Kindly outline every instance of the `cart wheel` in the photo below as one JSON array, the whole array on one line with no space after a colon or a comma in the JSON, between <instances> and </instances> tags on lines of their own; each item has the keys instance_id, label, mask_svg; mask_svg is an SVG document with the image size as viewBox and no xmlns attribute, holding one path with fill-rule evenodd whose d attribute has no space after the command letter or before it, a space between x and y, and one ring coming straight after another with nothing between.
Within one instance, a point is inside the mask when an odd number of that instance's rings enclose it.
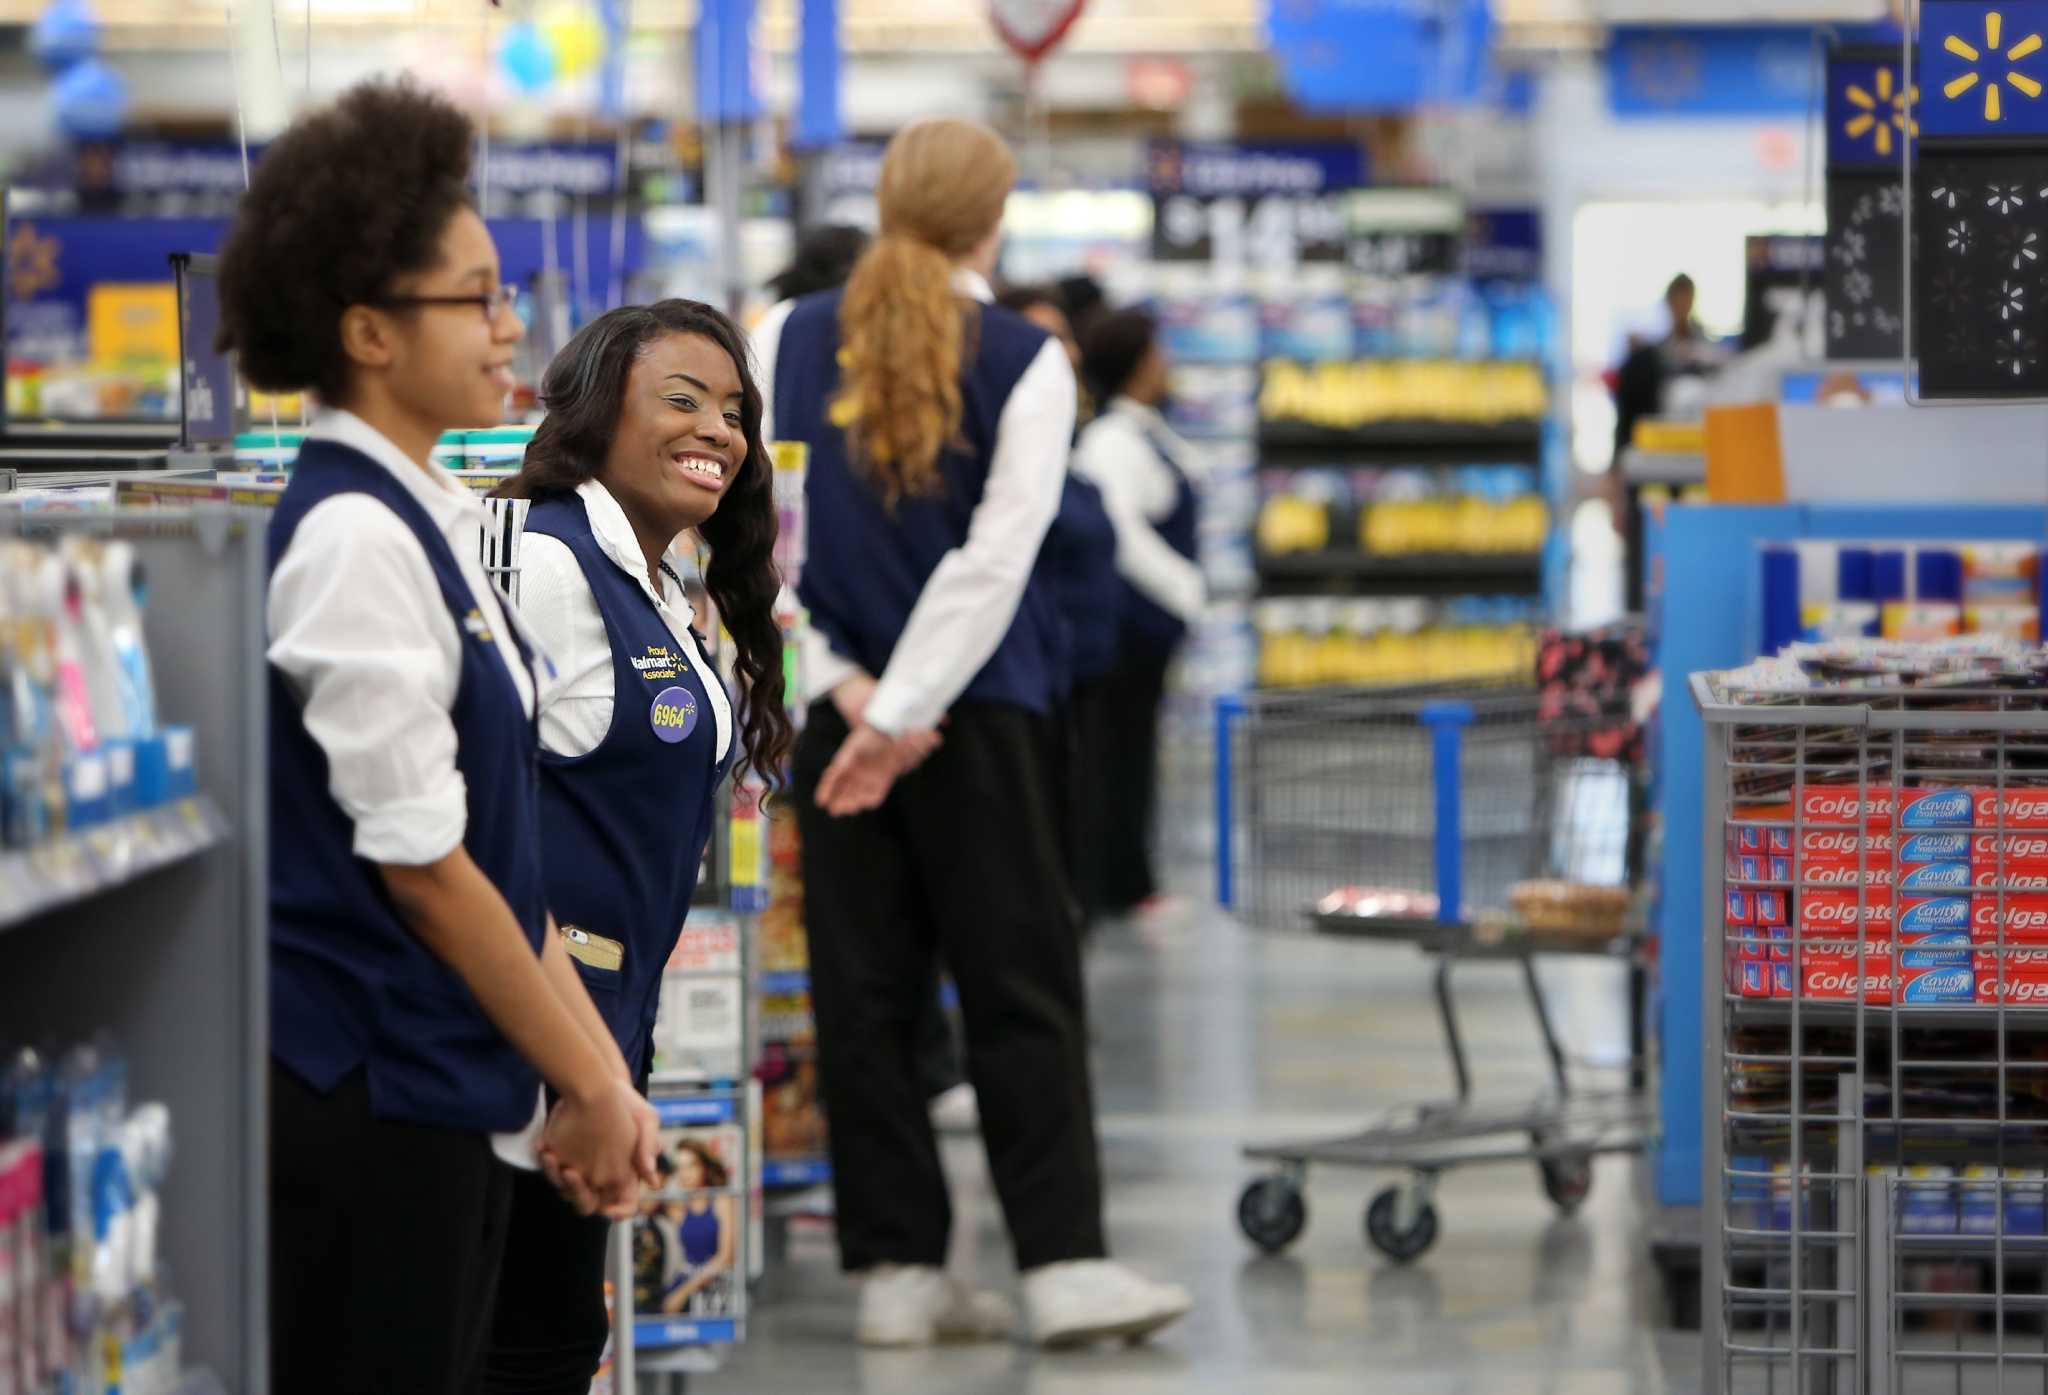
<instances>
[{"instance_id":1,"label":"cart wheel","mask_svg":"<svg viewBox=\"0 0 2048 1395\"><path fill-rule=\"evenodd\" d=\"M1305 1201L1297 1184L1285 1176L1269 1176L1252 1181L1240 1195L1237 1213L1240 1226L1244 1234L1266 1254L1276 1254L1291 1245L1304 1230L1307 1220Z\"/></svg>"},{"instance_id":2,"label":"cart wheel","mask_svg":"<svg viewBox=\"0 0 2048 1395\"><path fill-rule=\"evenodd\" d=\"M1539 1171L1544 1192L1561 1215L1568 1217L1576 1213L1590 1194L1593 1184L1592 1160L1583 1153L1539 1160Z\"/></svg>"},{"instance_id":3,"label":"cart wheel","mask_svg":"<svg viewBox=\"0 0 2048 1395\"><path fill-rule=\"evenodd\" d=\"M1433 1246L1437 1237L1438 1221L1433 1205L1426 1200L1420 1204L1408 1229L1399 1231L1395 1227L1401 1201L1401 1188L1387 1188L1374 1197L1366 1211L1365 1224L1367 1237L1372 1246L1397 1264L1406 1264L1419 1257Z\"/></svg>"}]
</instances>

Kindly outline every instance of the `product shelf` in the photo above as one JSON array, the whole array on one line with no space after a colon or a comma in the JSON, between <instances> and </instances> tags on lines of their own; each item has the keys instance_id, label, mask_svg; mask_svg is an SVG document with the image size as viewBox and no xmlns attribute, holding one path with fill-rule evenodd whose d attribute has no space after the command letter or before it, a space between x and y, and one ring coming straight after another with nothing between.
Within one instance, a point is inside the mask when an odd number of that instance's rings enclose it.
<instances>
[{"instance_id":1,"label":"product shelf","mask_svg":"<svg viewBox=\"0 0 2048 1395\"><path fill-rule=\"evenodd\" d=\"M194 797L152 810L132 814L82 832L64 835L36 848L0 854L0 931L109 891L195 856L220 843L227 835L227 822L209 798Z\"/></svg>"},{"instance_id":2,"label":"product shelf","mask_svg":"<svg viewBox=\"0 0 2048 1395\"><path fill-rule=\"evenodd\" d=\"M1438 552L1407 554L1374 554L1355 549L1329 550L1260 555L1257 564L1262 584L1322 582L1336 580L1401 587L1405 594L1422 589L1448 588L1460 594L1481 590L1535 591L1541 585L1542 561L1540 553L1480 553Z\"/></svg>"}]
</instances>

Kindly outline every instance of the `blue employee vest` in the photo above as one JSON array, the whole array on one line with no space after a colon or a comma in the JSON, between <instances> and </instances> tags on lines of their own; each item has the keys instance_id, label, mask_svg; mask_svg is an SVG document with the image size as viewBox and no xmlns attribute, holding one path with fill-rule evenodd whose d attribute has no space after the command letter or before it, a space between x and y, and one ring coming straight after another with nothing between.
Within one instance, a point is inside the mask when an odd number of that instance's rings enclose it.
<instances>
[{"instance_id":1,"label":"blue employee vest","mask_svg":"<svg viewBox=\"0 0 2048 1395\"><path fill-rule=\"evenodd\" d=\"M636 1078L646 1071L663 970L683 928L713 823L713 791L732 763L731 750L720 758L715 714L701 680L652 600L601 550L580 497L535 503L525 530L559 539L576 558L603 620L613 661L614 704L610 729L598 747L579 757L541 753L541 846L547 896L559 924L619 942L625 953L617 971L578 961L576 966Z\"/></svg>"},{"instance_id":2,"label":"blue employee vest","mask_svg":"<svg viewBox=\"0 0 2048 1395\"><path fill-rule=\"evenodd\" d=\"M881 676L924 586L945 554L965 543L972 512L982 499L1004 405L1049 336L1021 317L995 306L981 306L962 378L961 448L945 450L938 462L944 489L935 495L902 498L891 511L852 459L844 431L826 418L839 386L839 292L833 290L798 301L785 324L776 359L774 391L776 436L808 446L806 552L799 593L814 626L840 655ZM963 691L960 700L1010 704L1043 713L1050 709L1066 667L1065 640L1042 552L1011 626L987 663Z\"/></svg>"},{"instance_id":3,"label":"blue employee vest","mask_svg":"<svg viewBox=\"0 0 2048 1395\"><path fill-rule=\"evenodd\" d=\"M1198 500L1189 477L1160 434L1146 426L1143 431L1158 456L1171 470L1177 487L1174 505L1167 517L1154 524L1155 530L1176 552L1192 561L1198 556ZM1186 623L1125 580L1124 624L1127 642L1154 652L1173 649L1186 634Z\"/></svg>"},{"instance_id":4,"label":"blue employee vest","mask_svg":"<svg viewBox=\"0 0 2048 1395\"><path fill-rule=\"evenodd\" d=\"M375 866L353 854L353 822L331 796L327 756L303 726L298 696L275 666L269 673L272 1053L282 1064L323 1093L360 1067L365 1070L373 1112L382 1119L493 1133L521 1128L532 1119L539 1077L491 1023L462 978L432 953L399 916ZM460 675L450 715L457 735L456 763L467 789L465 849L510 905L529 944L538 954L546 918L537 841L537 731L447 541L422 507L388 471L353 448L316 440L304 446L268 531L268 565L273 573L307 513L327 498L346 493L369 494L394 512L418 538L463 641Z\"/></svg>"},{"instance_id":5,"label":"blue employee vest","mask_svg":"<svg viewBox=\"0 0 2048 1395\"><path fill-rule=\"evenodd\" d=\"M1115 529L1096 485L1070 472L1065 483L1060 509L1046 537L1044 552L1059 616L1065 630L1071 683L1089 683L1104 677L1115 664L1124 607L1124 587L1117 570Z\"/></svg>"}]
</instances>

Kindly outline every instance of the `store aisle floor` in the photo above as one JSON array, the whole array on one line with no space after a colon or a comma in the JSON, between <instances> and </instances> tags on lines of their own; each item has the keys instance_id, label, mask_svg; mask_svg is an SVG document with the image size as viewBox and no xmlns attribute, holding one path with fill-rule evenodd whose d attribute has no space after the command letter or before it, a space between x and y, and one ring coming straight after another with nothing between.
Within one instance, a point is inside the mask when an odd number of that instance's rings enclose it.
<instances>
[{"instance_id":1,"label":"store aisle floor","mask_svg":"<svg viewBox=\"0 0 2048 1395\"><path fill-rule=\"evenodd\" d=\"M1259 1258L1235 1228L1234 1201L1250 1173L1237 1152L1243 1140L1345 1130L1369 1109L1443 1095L1452 1088L1429 995L1429 963L1410 950L1255 935L1212 913L1197 913L1176 932L1106 929L1089 953L1097 1072L1112 1244L1121 1259L1191 1286L1199 1303L1191 1319L1148 1347L1049 1356L1012 1344L906 1353L865 1353L852 1344L854 1288L839 1275L828 1231L798 1223L760 1296L748 1343L719 1375L693 1380L691 1390L750 1395L1158 1395L1189 1391L1399 1395L1649 1395L1697 1390L1698 1338L1661 1331L1657 1283L1644 1258L1629 1162L1603 1162L1593 1197L1577 1220L1556 1220L1526 1164L1453 1174L1438 1193L1443 1238L1414 1268L1392 1269L1366 1248L1361 1221L1366 1199L1390 1177L1330 1170L1310 1175L1310 1229L1283 1258ZM1541 1053L1511 969L1477 964L1460 971L1460 1001L1482 1090L1533 1090L1542 1080ZM947 1147L957 1209L955 1268L991 1285L1011 1286L1008 1249L977 1141ZM1554 1011L1574 1050L1615 1061L1621 1052L1617 966L1558 964L1544 969Z\"/></svg>"}]
</instances>

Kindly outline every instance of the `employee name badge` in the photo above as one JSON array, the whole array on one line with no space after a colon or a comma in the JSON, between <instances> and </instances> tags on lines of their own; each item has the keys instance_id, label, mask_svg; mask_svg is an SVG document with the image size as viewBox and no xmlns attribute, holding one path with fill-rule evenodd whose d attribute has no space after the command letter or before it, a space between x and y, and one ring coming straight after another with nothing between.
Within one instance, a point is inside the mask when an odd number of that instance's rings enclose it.
<instances>
[{"instance_id":1,"label":"employee name badge","mask_svg":"<svg viewBox=\"0 0 2048 1395\"><path fill-rule=\"evenodd\" d=\"M663 690L655 696L650 713L650 718L654 734L663 742L673 744L682 742L694 731L699 719L699 710L694 696L683 686L673 686Z\"/></svg>"}]
</instances>

